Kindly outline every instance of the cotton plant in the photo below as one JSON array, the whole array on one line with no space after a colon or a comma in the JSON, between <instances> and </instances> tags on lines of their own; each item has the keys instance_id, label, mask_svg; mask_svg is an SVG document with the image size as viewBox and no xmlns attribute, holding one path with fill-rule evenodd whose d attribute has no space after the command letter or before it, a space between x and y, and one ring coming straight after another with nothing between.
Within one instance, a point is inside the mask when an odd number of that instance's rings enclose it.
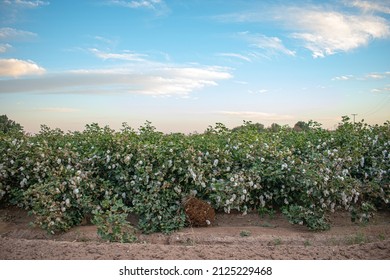
<instances>
[{"instance_id":1,"label":"cotton plant","mask_svg":"<svg viewBox=\"0 0 390 280\"><path fill-rule=\"evenodd\" d=\"M233 209L244 214L250 211L267 212L282 211L291 222L304 225L314 230L328 229L327 214L341 210L349 211L354 220L368 221L378 208L389 208L390 192L389 182L390 154L389 123L379 126L370 126L363 123L354 124L345 119L335 131L324 130L317 123L311 123L308 130L299 132L283 127L276 131L259 131L247 122L240 131L229 130L221 124L209 128L205 133L188 135L178 133L166 134L159 132L148 122L137 131L125 125L120 132L95 124L87 125L84 131L67 133L43 126L38 135L12 134L0 134L0 202L9 203L28 209L36 216L36 224L53 233L64 231L80 223L85 216L94 216L100 230L114 230L101 236L117 240L133 240L129 236L121 239L120 233L127 234L132 231L124 218L128 213L137 213L140 218L139 229L145 232L170 232L184 227L186 219L181 201L188 196L195 196L208 202L214 209L230 213ZM102 223L104 216L121 224L114 229Z\"/></svg>"}]
</instances>

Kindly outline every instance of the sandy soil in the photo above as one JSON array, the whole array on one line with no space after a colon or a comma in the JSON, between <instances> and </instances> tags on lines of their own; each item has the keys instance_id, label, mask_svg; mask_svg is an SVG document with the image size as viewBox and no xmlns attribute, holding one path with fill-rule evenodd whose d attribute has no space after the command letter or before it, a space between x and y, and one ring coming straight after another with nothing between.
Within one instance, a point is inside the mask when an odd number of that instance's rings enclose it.
<instances>
[{"instance_id":1,"label":"sandy soil","mask_svg":"<svg viewBox=\"0 0 390 280\"><path fill-rule=\"evenodd\" d=\"M367 260L390 259L390 212L381 212L367 225L356 224L351 222L348 213L338 213L331 217L332 227L328 232L313 232L302 226L292 225L281 215L277 214L272 218L267 216L262 218L254 212L247 215L220 213L216 215L216 222L213 227L201 228L187 228L169 235L159 234L144 235L140 234L136 243L129 244L111 243L101 240L97 234L95 226L88 224L77 227L63 234L51 236L40 229L31 227L29 223L33 220L25 211L15 208L0 209L0 259L4 260L9 259L45 259L87 260L102 259L106 260L123 259L129 260L136 259L143 259L152 260L167 259L171 260L180 259L292 259L362 259Z\"/></svg>"}]
</instances>

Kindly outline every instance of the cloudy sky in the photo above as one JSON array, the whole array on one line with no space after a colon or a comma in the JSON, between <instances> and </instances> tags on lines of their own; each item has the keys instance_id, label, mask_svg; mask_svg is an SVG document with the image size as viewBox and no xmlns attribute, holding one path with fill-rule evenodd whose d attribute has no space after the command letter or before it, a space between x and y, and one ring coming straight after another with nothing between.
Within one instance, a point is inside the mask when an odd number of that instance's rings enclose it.
<instances>
[{"instance_id":1,"label":"cloudy sky","mask_svg":"<svg viewBox=\"0 0 390 280\"><path fill-rule=\"evenodd\" d=\"M41 124L66 130L81 130L87 124L96 122L119 130L123 121L136 129L148 119L162 132L202 132L210 125L220 122L231 128L242 124L244 120L263 123L266 127L274 123L293 125L298 121L316 120L326 128L334 128L344 115L358 114L356 118L372 124L381 124L390 118L390 2L386 0L273 1L233 0L85 0L52 1L38 0L0 0L0 112L23 125L27 132L38 132Z\"/></svg>"}]
</instances>

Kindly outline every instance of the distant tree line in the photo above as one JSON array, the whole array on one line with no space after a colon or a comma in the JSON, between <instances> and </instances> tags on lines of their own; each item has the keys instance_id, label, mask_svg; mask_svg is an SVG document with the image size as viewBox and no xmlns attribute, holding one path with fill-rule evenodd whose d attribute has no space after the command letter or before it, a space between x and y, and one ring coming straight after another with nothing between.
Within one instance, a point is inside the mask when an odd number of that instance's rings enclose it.
<instances>
[{"instance_id":1,"label":"distant tree line","mask_svg":"<svg viewBox=\"0 0 390 280\"><path fill-rule=\"evenodd\" d=\"M240 126L235 127L231 130L233 131L252 130L260 132L267 132L265 131L275 132L279 131L282 127L282 126L276 123L272 123L271 126L266 128L263 124L259 123L253 123L249 121L244 121L244 124ZM310 129L310 123L302 121L298 121L291 129L298 132L311 130Z\"/></svg>"},{"instance_id":2,"label":"distant tree line","mask_svg":"<svg viewBox=\"0 0 390 280\"><path fill-rule=\"evenodd\" d=\"M250 121L244 121L244 124L240 126L235 127L231 130L234 132L251 130L252 131L256 131L260 133L263 132L277 132L283 127L276 123L272 123L270 127L266 127L260 123L253 123ZM23 127L18 123L8 118L7 115L0 115L0 133L4 133L2 134L13 132L23 132ZM305 131L309 131L311 128L310 122L298 121L291 129L298 132ZM224 130L226 131L230 130L220 123L218 123L216 128L219 130ZM212 128L210 128L205 132L207 133ZM147 122L148 125L151 125L151 122ZM152 127L154 131L156 127ZM42 126L45 127L47 126ZM142 126L141 129L142 131Z\"/></svg>"}]
</instances>

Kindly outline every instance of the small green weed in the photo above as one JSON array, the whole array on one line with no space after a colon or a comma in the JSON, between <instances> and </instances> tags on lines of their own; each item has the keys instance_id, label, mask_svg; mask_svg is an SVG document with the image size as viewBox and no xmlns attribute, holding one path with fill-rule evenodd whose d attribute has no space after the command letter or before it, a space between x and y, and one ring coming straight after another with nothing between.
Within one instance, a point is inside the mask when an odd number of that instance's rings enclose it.
<instances>
[{"instance_id":1,"label":"small green weed","mask_svg":"<svg viewBox=\"0 0 390 280\"><path fill-rule=\"evenodd\" d=\"M282 244L282 240L279 238L277 238L273 240L274 245L281 245Z\"/></svg>"},{"instance_id":2,"label":"small green weed","mask_svg":"<svg viewBox=\"0 0 390 280\"><path fill-rule=\"evenodd\" d=\"M247 237L251 235L251 232L246 230L244 230L240 232L240 236L243 237Z\"/></svg>"},{"instance_id":3,"label":"small green weed","mask_svg":"<svg viewBox=\"0 0 390 280\"><path fill-rule=\"evenodd\" d=\"M360 232L348 237L346 237L346 242L348 245L363 244L369 241L367 237L364 235L365 234Z\"/></svg>"}]
</instances>

